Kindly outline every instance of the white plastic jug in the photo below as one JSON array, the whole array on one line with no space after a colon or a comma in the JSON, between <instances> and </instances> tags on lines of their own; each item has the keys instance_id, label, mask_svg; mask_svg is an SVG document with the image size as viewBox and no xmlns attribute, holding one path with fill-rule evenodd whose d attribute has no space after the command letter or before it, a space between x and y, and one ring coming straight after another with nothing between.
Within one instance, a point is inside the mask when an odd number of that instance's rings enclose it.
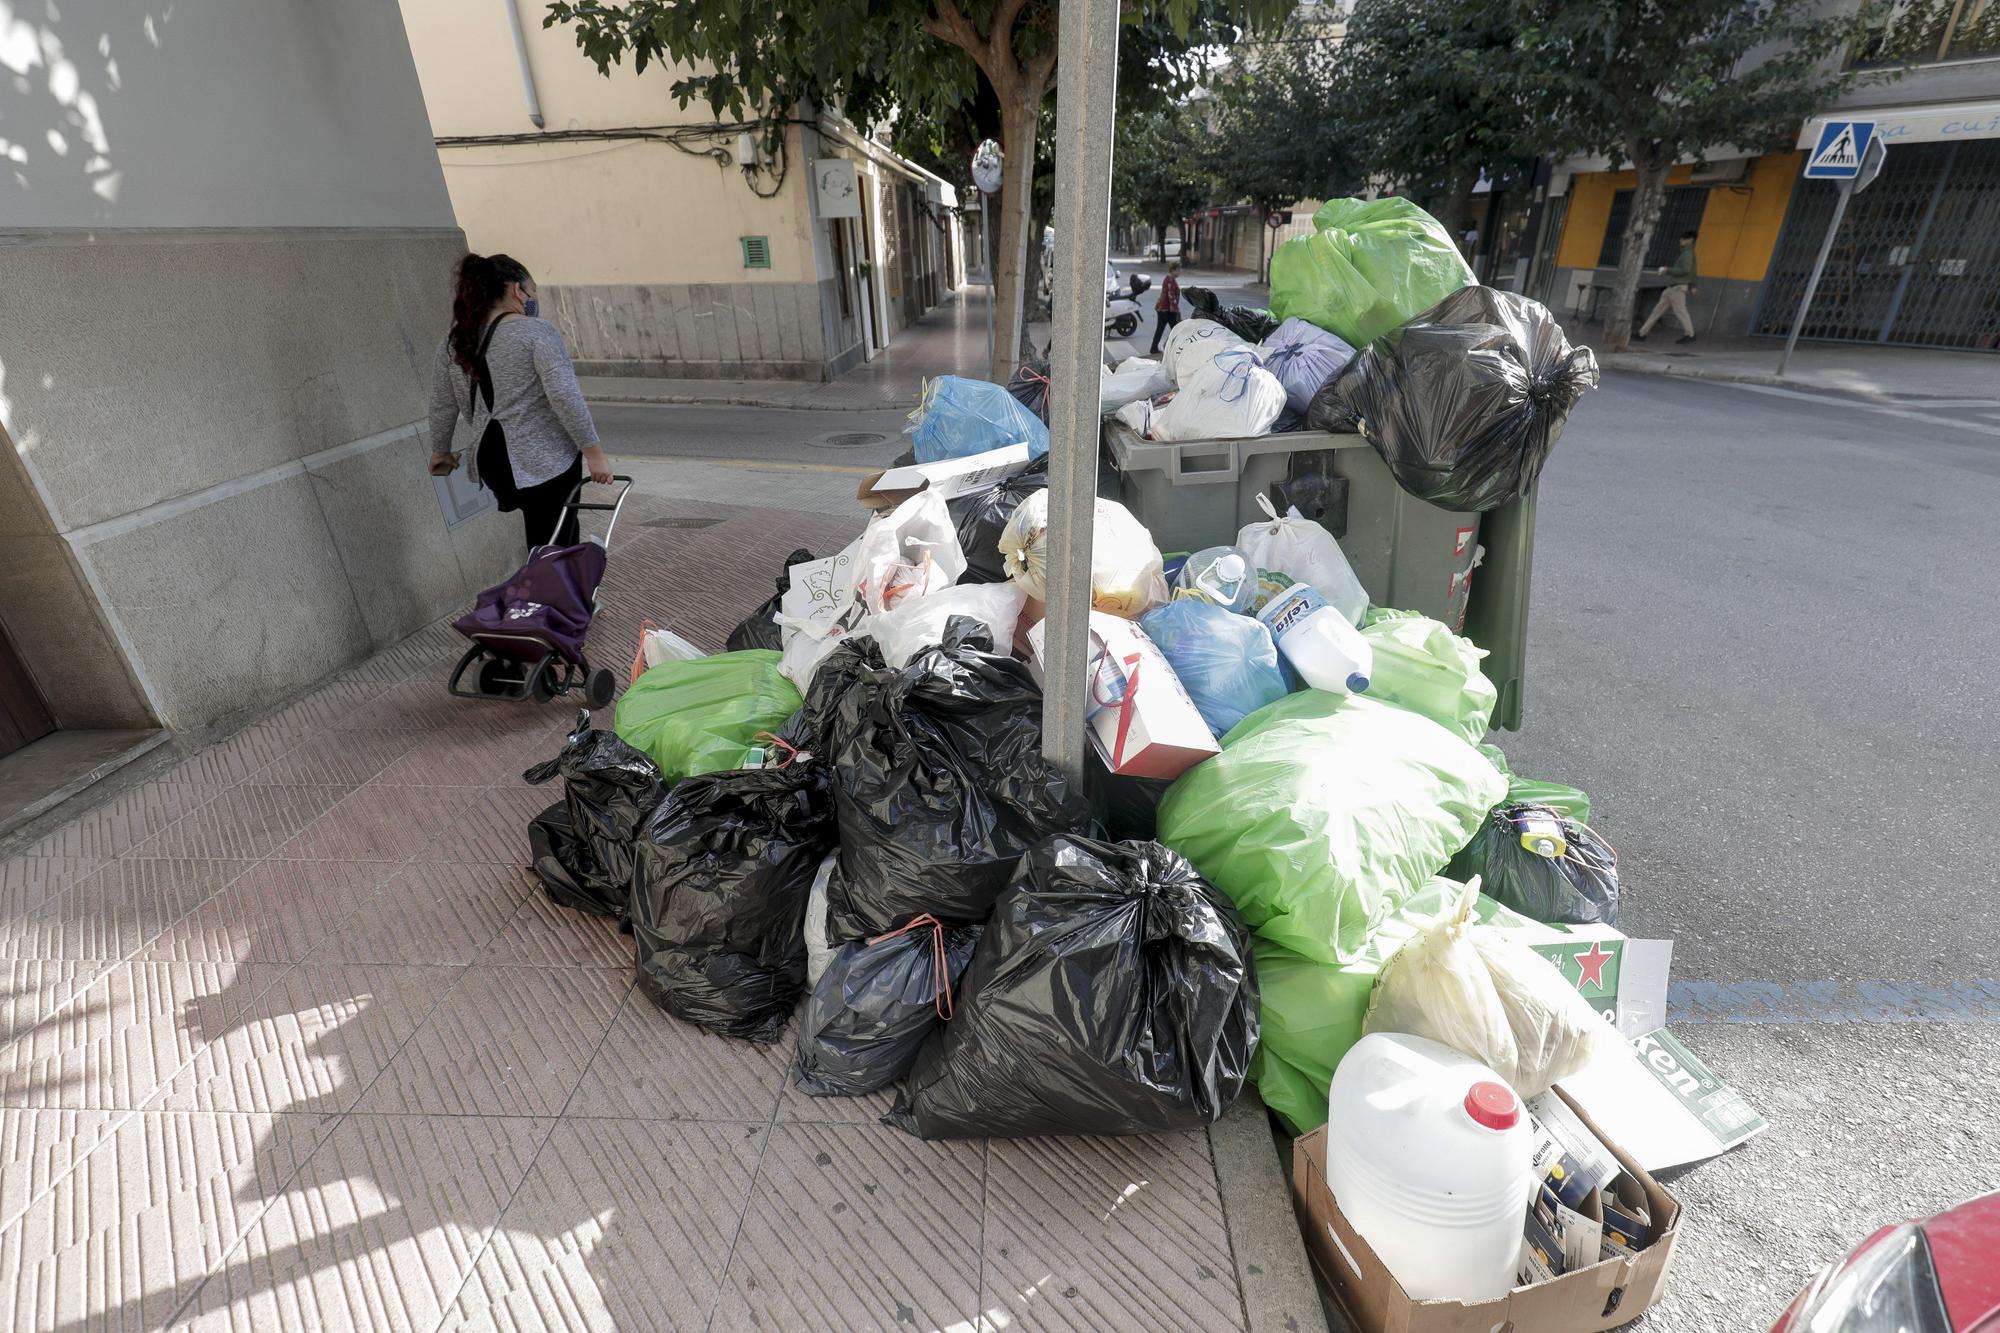
<instances>
[{"instance_id":1,"label":"white plastic jug","mask_svg":"<svg viewBox=\"0 0 2000 1333\"><path fill-rule=\"evenodd\" d=\"M1333 607L1312 585L1299 583L1283 591L1258 612L1258 618L1270 629L1280 651L1310 687L1334 693L1363 693L1373 673L1372 647L1337 608Z\"/></svg>"},{"instance_id":2,"label":"white plastic jug","mask_svg":"<svg viewBox=\"0 0 2000 1333\"><path fill-rule=\"evenodd\" d=\"M1526 1109L1511 1089L1486 1067L1437 1042L1402 1034L1378 1033L1361 1038L1338 1064L1330 1086L1326 1162L1328 1182L1341 1212L1414 1299L1477 1302L1498 1298L1514 1286L1532 1182L1532 1138Z\"/></svg>"}]
</instances>

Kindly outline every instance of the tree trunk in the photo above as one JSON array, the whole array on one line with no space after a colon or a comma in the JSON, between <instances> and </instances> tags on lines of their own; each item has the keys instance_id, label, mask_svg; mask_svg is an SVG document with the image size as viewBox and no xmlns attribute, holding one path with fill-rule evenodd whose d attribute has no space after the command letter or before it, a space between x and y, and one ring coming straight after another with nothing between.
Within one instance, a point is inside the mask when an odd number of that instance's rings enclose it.
<instances>
[{"instance_id":1,"label":"tree trunk","mask_svg":"<svg viewBox=\"0 0 2000 1333\"><path fill-rule=\"evenodd\" d=\"M1602 350L1607 353L1624 352L1629 346L1638 288L1646 257L1663 211L1669 161L1658 151L1644 153L1628 151L1635 164L1636 188L1623 239L1618 268L1606 314Z\"/></svg>"},{"instance_id":2,"label":"tree trunk","mask_svg":"<svg viewBox=\"0 0 2000 1333\"><path fill-rule=\"evenodd\" d=\"M996 273L994 353L988 376L996 383L1005 383L1016 370L1023 336L1028 247L1031 240L1036 131L1043 89L1026 84L1002 93L1002 140L1005 153L1003 187L996 201L1000 216L998 265Z\"/></svg>"}]
</instances>

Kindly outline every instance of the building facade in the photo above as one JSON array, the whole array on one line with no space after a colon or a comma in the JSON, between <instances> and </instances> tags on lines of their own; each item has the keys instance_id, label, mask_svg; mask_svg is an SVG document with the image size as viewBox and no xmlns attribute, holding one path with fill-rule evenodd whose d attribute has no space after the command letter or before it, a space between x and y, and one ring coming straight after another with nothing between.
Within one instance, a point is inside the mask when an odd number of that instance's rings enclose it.
<instances>
[{"instance_id":1,"label":"building facade","mask_svg":"<svg viewBox=\"0 0 2000 1333\"><path fill-rule=\"evenodd\" d=\"M1850 204L1802 331L1807 338L1987 351L2000 347L2000 5L1991 0L1955 0L1942 11L1902 5L1844 56L1851 69L1899 72L1894 79L1869 79L1800 127L1794 147L1754 157L1717 150L1699 167L1685 163L1670 176L1666 209L1644 264L1651 269L1672 262L1680 231L1696 229L1698 285L1689 302L1699 332L1781 337L1789 330L1831 217L1837 189L1831 182L1802 180L1804 162L1826 120L1872 119L1889 150L1882 175ZM1551 182L1543 236L1552 256L1536 286L1542 300L1586 312L1616 266L1634 179L1600 161L1559 162Z\"/></svg>"},{"instance_id":2,"label":"building facade","mask_svg":"<svg viewBox=\"0 0 2000 1333\"><path fill-rule=\"evenodd\" d=\"M197 731L281 701L463 604L519 557L517 524L446 496L429 478L423 418L431 355L449 320L449 271L464 247L430 140L416 76L395 0L217 0L181 6L71 0L0 11L0 292L0 628L0 751L97 732Z\"/></svg>"},{"instance_id":3,"label":"building facade","mask_svg":"<svg viewBox=\"0 0 2000 1333\"><path fill-rule=\"evenodd\" d=\"M775 151L763 144L762 127L714 120L703 102L679 108L670 87L685 69L614 66L606 77L578 50L570 29L541 27L542 6L521 0L403 0L403 10L453 208L473 250L511 254L537 275L545 316L561 326L582 373L733 378L830 379L869 357L953 290L962 270L953 242L953 188L830 116L790 117Z\"/></svg>"}]
</instances>

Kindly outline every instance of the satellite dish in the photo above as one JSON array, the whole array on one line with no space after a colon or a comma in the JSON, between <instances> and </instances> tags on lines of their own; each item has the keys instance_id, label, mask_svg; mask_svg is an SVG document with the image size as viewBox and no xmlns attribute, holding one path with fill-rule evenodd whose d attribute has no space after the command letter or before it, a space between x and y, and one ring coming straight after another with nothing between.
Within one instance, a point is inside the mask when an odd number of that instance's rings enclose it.
<instances>
[{"instance_id":1,"label":"satellite dish","mask_svg":"<svg viewBox=\"0 0 2000 1333\"><path fill-rule=\"evenodd\" d=\"M974 182L981 192L989 195L997 193L1001 188L1004 163L1004 155L1000 146L996 141L988 139L981 142L975 150L972 159L972 173Z\"/></svg>"}]
</instances>

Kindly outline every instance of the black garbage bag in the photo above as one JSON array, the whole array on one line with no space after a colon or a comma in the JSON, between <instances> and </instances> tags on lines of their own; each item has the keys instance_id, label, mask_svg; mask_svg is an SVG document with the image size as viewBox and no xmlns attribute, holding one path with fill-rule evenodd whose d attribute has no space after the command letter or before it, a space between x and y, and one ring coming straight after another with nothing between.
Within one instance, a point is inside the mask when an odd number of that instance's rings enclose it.
<instances>
[{"instance_id":1,"label":"black garbage bag","mask_svg":"<svg viewBox=\"0 0 2000 1333\"><path fill-rule=\"evenodd\" d=\"M588 712L580 712L577 726L558 757L528 769L522 779L538 785L560 775L564 780L563 819L555 820L553 806L530 822L530 840L534 867L550 899L577 910L624 921L629 915L629 893L640 830L666 794L666 787L654 760L608 731L592 729Z\"/></svg>"},{"instance_id":2,"label":"black garbage bag","mask_svg":"<svg viewBox=\"0 0 2000 1333\"><path fill-rule=\"evenodd\" d=\"M1588 826L1547 807L1515 805L1494 808L1465 852L1482 877L1482 892L1505 907L1544 923L1615 925L1620 901L1616 850ZM1526 811L1558 824L1567 847L1559 857L1544 856L1523 846L1515 817Z\"/></svg>"},{"instance_id":3,"label":"black garbage bag","mask_svg":"<svg viewBox=\"0 0 2000 1333\"><path fill-rule=\"evenodd\" d=\"M823 758L830 755L835 742L835 726L841 699L864 675L884 669L884 661L873 638L863 633L845 637L820 663L797 711L775 735L785 744ZM823 776L831 775L830 765L822 762L816 770Z\"/></svg>"},{"instance_id":4,"label":"black garbage bag","mask_svg":"<svg viewBox=\"0 0 2000 1333\"><path fill-rule=\"evenodd\" d=\"M1114 841L1149 841L1156 837L1158 805L1174 779L1144 778L1110 772L1092 750L1085 756L1085 774L1090 800L1108 838Z\"/></svg>"},{"instance_id":5,"label":"black garbage bag","mask_svg":"<svg viewBox=\"0 0 2000 1333\"><path fill-rule=\"evenodd\" d=\"M922 1138L1056 1134L1140 1134L1194 1128L1217 1120L1241 1090L1259 1035L1259 1003L1249 931L1232 904L1182 857L1157 843L1108 843L1064 835L1049 839L1025 856L983 933L958 988L954 1018L925 1042L891 1119Z\"/></svg>"},{"instance_id":6,"label":"black garbage bag","mask_svg":"<svg viewBox=\"0 0 2000 1333\"><path fill-rule=\"evenodd\" d=\"M1307 415L1317 429L1337 429L1341 418L1350 416L1388 464L1403 490L1450 511L1484 512L1523 495L1533 486L1575 403L1600 381L1594 353L1587 347L1571 347L1555 317L1539 302L1511 293L1474 285L1458 290L1418 317L1373 341L1316 395ZM1330 396L1340 406L1315 415L1321 398Z\"/></svg>"},{"instance_id":7,"label":"black garbage bag","mask_svg":"<svg viewBox=\"0 0 2000 1333\"><path fill-rule=\"evenodd\" d=\"M1008 579L998 547L999 538L1017 508L1029 495L1050 485L1046 457L1020 473L984 489L946 501L968 567L957 582L964 584L1000 583Z\"/></svg>"},{"instance_id":8,"label":"black garbage bag","mask_svg":"<svg viewBox=\"0 0 2000 1333\"><path fill-rule=\"evenodd\" d=\"M1020 364L1006 386L1008 393L1046 424L1048 420L1049 367L1047 362L1029 359Z\"/></svg>"},{"instance_id":9,"label":"black garbage bag","mask_svg":"<svg viewBox=\"0 0 2000 1333\"><path fill-rule=\"evenodd\" d=\"M1183 289L1194 316L1221 324L1248 342L1261 344L1280 324L1267 309L1242 306L1221 306L1219 298L1212 290L1195 285Z\"/></svg>"},{"instance_id":10,"label":"black garbage bag","mask_svg":"<svg viewBox=\"0 0 2000 1333\"><path fill-rule=\"evenodd\" d=\"M928 912L950 927L983 923L1021 855L1050 834L1093 828L1084 794L1040 754L1041 693L1025 663L994 649L986 627L967 617L949 620L943 645L922 651L905 668L869 673L842 697L837 725L833 786L840 845L840 871L829 886L829 938L837 943L878 936Z\"/></svg>"},{"instance_id":11,"label":"black garbage bag","mask_svg":"<svg viewBox=\"0 0 2000 1333\"><path fill-rule=\"evenodd\" d=\"M815 559L809 550L801 548L793 551L786 559L776 579L776 592L740 623L728 636L725 647L731 652L759 649L782 651L783 645L780 629L775 619L785 592L789 589L789 568Z\"/></svg>"},{"instance_id":12,"label":"black garbage bag","mask_svg":"<svg viewBox=\"0 0 2000 1333\"><path fill-rule=\"evenodd\" d=\"M838 949L808 998L802 1016L793 1072L794 1084L813 1096L856 1096L886 1087L908 1072L926 1038L952 1015L952 994L980 933L980 927L947 928L927 915L900 930L872 940L853 942Z\"/></svg>"},{"instance_id":13,"label":"black garbage bag","mask_svg":"<svg viewBox=\"0 0 2000 1333\"><path fill-rule=\"evenodd\" d=\"M690 777L673 788L643 830L631 892L639 988L669 1013L719 1034L766 1042L777 1040L805 986L804 915L815 870L830 846L831 824L825 801L817 798L811 759L783 767L728 771Z\"/></svg>"}]
</instances>

